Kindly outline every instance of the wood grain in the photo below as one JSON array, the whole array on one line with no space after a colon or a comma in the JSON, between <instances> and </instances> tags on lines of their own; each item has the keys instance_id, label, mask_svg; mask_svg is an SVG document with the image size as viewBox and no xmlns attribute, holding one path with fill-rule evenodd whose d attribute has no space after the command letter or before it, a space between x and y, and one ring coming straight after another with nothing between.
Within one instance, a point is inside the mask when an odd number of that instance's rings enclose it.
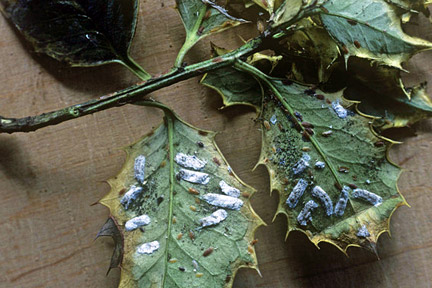
<instances>
[{"instance_id":1,"label":"wood grain","mask_svg":"<svg viewBox=\"0 0 432 288\"><path fill-rule=\"evenodd\" d=\"M114 244L110 239L93 240L108 216L108 210L100 205L90 206L108 192L109 186L103 182L120 171L125 154L118 149L138 139L161 121L161 115L157 110L131 106L126 106L99 113L27 134L0 135L0 287L117 287L119 271L115 270L105 277ZM257 188L258 192L253 201L254 208L269 225L258 230L257 250L262 278L253 270L240 270L233 287L432 287L432 179L430 175L432 156L432 121L423 121L407 132L416 130L416 136L404 137L405 144L395 147L390 153L395 163L402 163L406 170L399 182L400 189L412 207L402 207L394 215L391 222L392 238L387 235L382 236L378 244L379 260L373 255L358 248L349 248L349 259L330 245L322 244L319 251L300 233L292 233L285 242L286 220L281 216L272 221L278 199L277 192L269 198L269 182L267 172L261 167L251 173L260 151L260 133L253 119L255 114L250 108L240 107L218 110L222 103L219 96L198 84L198 79L192 79L153 93L153 97L169 105L187 121L199 127L223 132L217 137L218 144L233 168L244 181ZM49 59L29 53L27 48L4 18L0 16L0 75L0 115L11 117L32 115L57 109L103 95L137 82L133 75L117 64L85 69L64 67ZM132 50L133 57L153 75L170 69L185 35L180 19L173 8L175 1L159 0L148 0L141 3L138 29ZM432 79L432 53L428 52L417 56L408 67L412 72L407 78L412 83ZM245 25L211 39L217 44L231 49L242 44L239 35L246 39L256 34L254 25ZM209 57L209 40L205 40L193 49L186 59L191 63ZM425 20L418 20L421 25L409 28L415 33L432 40L432 31Z\"/></svg>"}]
</instances>

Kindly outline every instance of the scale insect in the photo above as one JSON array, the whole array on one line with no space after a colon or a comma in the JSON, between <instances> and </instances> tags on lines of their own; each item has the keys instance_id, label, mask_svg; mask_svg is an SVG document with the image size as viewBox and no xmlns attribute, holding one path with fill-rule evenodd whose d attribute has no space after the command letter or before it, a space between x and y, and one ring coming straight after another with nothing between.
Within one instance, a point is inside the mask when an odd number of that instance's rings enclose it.
<instances>
[{"instance_id":1,"label":"scale insect","mask_svg":"<svg viewBox=\"0 0 432 288\"><path fill-rule=\"evenodd\" d=\"M224 180L221 180L219 183L220 188L223 193L229 196L238 198L240 195L240 190L227 184Z\"/></svg>"},{"instance_id":2,"label":"scale insect","mask_svg":"<svg viewBox=\"0 0 432 288\"><path fill-rule=\"evenodd\" d=\"M204 227L216 225L223 221L228 217L228 213L223 209L218 209L218 210L214 212L209 216L203 218L199 220L201 227Z\"/></svg>"},{"instance_id":3,"label":"scale insect","mask_svg":"<svg viewBox=\"0 0 432 288\"><path fill-rule=\"evenodd\" d=\"M150 224L151 220L149 216L144 214L145 215L143 215L136 217L133 218L129 220L125 223L125 230L128 231L132 231L146 225Z\"/></svg>"},{"instance_id":4,"label":"scale insect","mask_svg":"<svg viewBox=\"0 0 432 288\"><path fill-rule=\"evenodd\" d=\"M341 105L340 104L338 99L337 101L336 101L332 103L332 107L335 112L339 118L343 119L347 117L348 115L348 113L346 109Z\"/></svg>"},{"instance_id":5,"label":"scale insect","mask_svg":"<svg viewBox=\"0 0 432 288\"><path fill-rule=\"evenodd\" d=\"M292 169L293 169L294 175L296 175L302 173L305 169L309 167L309 162L311 159L311 158L308 154L304 153L301 159L296 163Z\"/></svg>"},{"instance_id":6,"label":"scale insect","mask_svg":"<svg viewBox=\"0 0 432 288\"><path fill-rule=\"evenodd\" d=\"M288 198L286 201L286 203L290 208L294 208L296 207L299 200L302 196L308 185L308 183L307 181L303 179L299 179L299 180L293 189Z\"/></svg>"},{"instance_id":7,"label":"scale insect","mask_svg":"<svg viewBox=\"0 0 432 288\"><path fill-rule=\"evenodd\" d=\"M366 225L362 225L358 230L356 235L359 237L366 238L370 236L370 233L367 228Z\"/></svg>"},{"instance_id":8,"label":"scale insect","mask_svg":"<svg viewBox=\"0 0 432 288\"><path fill-rule=\"evenodd\" d=\"M315 186L312 191L312 196L317 198L321 201L325 208L327 216L331 216L333 213L333 204L330 197L329 196L320 186Z\"/></svg>"},{"instance_id":9,"label":"scale insect","mask_svg":"<svg viewBox=\"0 0 432 288\"><path fill-rule=\"evenodd\" d=\"M207 161L202 160L197 157L198 156L193 155L189 155L182 153L177 153L174 160L179 165L183 167L192 169L197 170L202 170L205 166L207 163Z\"/></svg>"},{"instance_id":10,"label":"scale insect","mask_svg":"<svg viewBox=\"0 0 432 288\"><path fill-rule=\"evenodd\" d=\"M352 194L353 198L357 199L361 199L366 201L375 206L376 207L382 204L383 200L380 196L376 194L371 192L364 189L354 189L353 193Z\"/></svg>"},{"instance_id":11,"label":"scale insect","mask_svg":"<svg viewBox=\"0 0 432 288\"><path fill-rule=\"evenodd\" d=\"M320 169L324 169L325 167L325 163L321 161L317 161L315 164L315 168Z\"/></svg>"},{"instance_id":12,"label":"scale insect","mask_svg":"<svg viewBox=\"0 0 432 288\"><path fill-rule=\"evenodd\" d=\"M188 182L197 184L201 184L205 185L209 183L210 179L210 176L206 173L198 172L190 170L185 169L181 169L176 175L177 179L182 179Z\"/></svg>"},{"instance_id":13,"label":"scale insect","mask_svg":"<svg viewBox=\"0 0 432 288\"><path fill-rule=\"evenodd\" d=\"M143 190L143 188L138 186L132 185L129 189L123 196L120 201L120 203L126 208L124 209L128 209L129 205L140 195Z\"/></svg>"},{"instance_id":14,"label":"scale insect","mask_svg":"<svg viewBox=\"0 0 432 288\"><path fill-rule=\"evenodd\" d=\"M235 210L239 210L243 205L243 201L237 198L225 195L217 194L213 193L209 193L204 195L203 195L201 199L205 201L209 204L218 207L230 209Z\"/></svg>"},{"instance_id":15,"label":"scale insect","mask_svg":"<svg viewBox=\"0 0 432 288\"><path fill-rule=\"evenodd\" d=\"M145 168L146 160L145 156L141 155L140 155L135 159L134 164L134 174L135 178L140 184L144 184L145 174Z\"/></svg>"},{"instance_id":16,"label":"scale insect","mask_svg":"<svg viewBox=\"0 0 432 288\"><path fill-rule=\"evenodd\" d=\"M312 215L311 215L314 209L318 208L318 204L312 200L309 200L305 205L297 217L297 221L298 221L300 225L305 226L307 225L307 222L312 221Z\"/></svg>"},{"instance_id":17,"label":"scale insect","mask_svg":"<svg viewBox=\"0 0 432 288\"><path fill-rule=\"evenodd\" d=\"M138 246L137 251L138 254L145 254L149 255L152 254L160 248L160 245L158 241L153 241L151 242L145 243Z\"/></svg>"},{"instance_id":18,"label":"scale insect","mask_svg":"<svg viewBox=\"0 0 432 288\"><path fill-rule=\"evenodd\" d=\"M334 210L334 214L337 216L343 216L349 197L349 193L351 189L347 186L343 186L339 199L335 206Z\"/></svg>"}]
</instances>

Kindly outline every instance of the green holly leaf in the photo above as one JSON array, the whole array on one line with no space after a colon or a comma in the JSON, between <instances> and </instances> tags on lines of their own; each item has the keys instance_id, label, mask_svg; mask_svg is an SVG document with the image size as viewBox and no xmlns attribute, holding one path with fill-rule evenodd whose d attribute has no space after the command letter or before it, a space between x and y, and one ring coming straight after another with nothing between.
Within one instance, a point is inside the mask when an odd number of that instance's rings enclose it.
<instances>
[{"instance_id":1,"label":"green holly leaf","mask_svg":"<svg viewBox=\"0 0 432 288\"><path fill-rule=\"evenodd\" d=\"M241 267L256 268L257 263L254 248L254 232L262 223L251 207L249 199L255 191L236 177L214 142L215 133L197 129L183 122L170 111L166 110L164 123L148 135L126 149L128 156L123 169L118 175L109 181L112 190L99 202L110 208L110 212L123 236L124 241L121 279L120 287L210 287L231 287L236 271Z\"/></svg>"},{"instance_id":2,"label":"green holly leaf","mask_svg":"<svg viewBox=\"0 0 432 288\"><path fill-rule=\"evenodd\" d=\"M223 68L206 74L202 79L200 83L214 90L221 95L224 104L223 108L235 105L245 105L253 107L258 113L260 109L260 104L262 100L262 89L260 83L248 74L237 70L234 68L228 67L230 68Z\"/></svg>"},{"instance_id":3,"label":"green holly leaf","mask_svg":"<svg viewBox=\"0 0 432 288\"><path fill-rule=\"evenodd\" d=\"M295 230L304 232L314 244L325 242L331 243L344 252L351 246L359 246L373 250L379 236L384 232L389 232L389 219L396 208L407 204L397 188L397 180L401 170L387 159L387 153L391 143L375 135L370 128L369 120L346 109L341 93L327 94L296 83L284 85L281 81L263 78L270 90L263 102L262 114L263 124L263 144L259 163L264 165L268 168L271 180L271 189L279 191L280 201L277 214L286 214L288 221L288 233Z\"/></svg>"},{"instance_id":4,"label":"green holly leaf","mask_svg":"<svg viewBox=\"0 0 432 288\"><path fill-rule=\"evenodd\" d=\"M415 53L432 48L432 44L425 40L409 36L402 30L401 21L393 7L384 1L367 0L363 1L349 0L335 0L325 2L321 13L320 14L323 25L334 39L340 46L347 61L350 56L354 56L373 60L385 65L402 69L401 64L406 61Z\"/></svg>"},{"instance_id":5,"label":"green holly leaf","mask_svg":"<svg viewBox=\"0 0 432 288\"><path fill-rule=\"evenodd\" d=\"M184 57L189 50L200 40L212 34L220 32L232 27L234 27L247 22L246 20L231 16L226 9L216 4L210 0L176 0L177 9L182 19L186 32L186 37L185 42L178 55L176 62L177 67L181 66Z\"/></svg>"},{"instance_id":6,"label":"green holly leaf","mask_svg":"<svg viewBox=\"0 0 432 288\"><path fill-rule=\"evenodd\" d=\"M147 79L151 76L130 58L129 51L136 27L138 8L138 0L114 0L104 1L100 0L92 1L55 1L51 0L43 1L31 0L27 1L9 0L0 0L1 9L5 16L14 24L17 29L34 48L36 52L45 54L57 60L73 66L94 66L116 62L124 65L142 79Z\"/></svg>"}]
</instances>

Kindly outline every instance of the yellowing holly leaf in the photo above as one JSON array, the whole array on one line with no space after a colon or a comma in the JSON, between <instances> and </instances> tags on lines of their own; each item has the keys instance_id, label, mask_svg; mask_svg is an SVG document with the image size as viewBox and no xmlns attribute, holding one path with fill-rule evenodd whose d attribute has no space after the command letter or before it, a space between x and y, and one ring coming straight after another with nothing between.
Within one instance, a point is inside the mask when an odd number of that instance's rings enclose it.
<instances>
[{"instance_id":1,"label":"yellowing holly leaf","mask_svg":"<svg viewBox=\"0 0 432 288\"><path fill-rule=\"evenodd\" d=\"M273 21L274 22L274 26L278 26L291 20L299 13L304 5L302 0L288 0L284 1L280 8L275 14Z\"/></svg>"},{"instance_id":2,"label":"yellowing holly leaf","mask_svg":"<svg viewBox=\"0 0 432 288\"><path fill-rule=\"evenodd\" d=\"M271 189L279 191L280 197L278 213L285 214L288 220L288 233L294 230L303 231L315 245L323 241L331 243L344 252L351 246L359 246L373 250L379 236L384 232L389 232L389 219L396 208L407 203L397 189L397 180L401 170L387 159L387 151L391 145L386 141L377 137L370 128L369 120L346 109L341 97L341 93L327 94L296 83L285 85L280 81L267 78L261 75L261 79L270 90L263 101L262 116L263 144L259 164L263 164L268 168L271 180ZM248 67L249 72L255 69ZM255 75L261 74L255 71Z\"/></svg>"},{"instance_id":3,"label":"yellowing holly leaf","mask_svg":"<svg viewBox=\"0 0 432 288\"><path fill-rule=\"evenodd\" d=\"M251 208L249 199L255 191L239 180L234 174L214 142L215 133L196 129L185 123L167 110L164 123L144 138L127 148L128 157L120 174L108 181L112 189L100 202L110 208L110 212L124 240L121 278L119 287L210 287L231 287L236 271L241 267L256 268L257 263L253 245L254 231L262 222Z\"/></svg>"}]
</instances>

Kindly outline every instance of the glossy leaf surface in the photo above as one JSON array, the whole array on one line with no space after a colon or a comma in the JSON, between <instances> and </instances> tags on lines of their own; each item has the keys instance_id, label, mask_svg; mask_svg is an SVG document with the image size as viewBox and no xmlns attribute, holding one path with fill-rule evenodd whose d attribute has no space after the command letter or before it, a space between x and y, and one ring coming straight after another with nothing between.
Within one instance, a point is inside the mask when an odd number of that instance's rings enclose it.
<instances>
[{"instance_id":1,"label":"glossy leaf surface","mask_svg":"<svg viewBox=\"0 0 432 288\"><path fill-rule=\"evenodd\" d=\"M28 0L24 1L12 0L1 0L2 9L5 14L29 43L33 46L36 52L45 54L59 61L75 66L92 66L115 62L122 63L132 70L142 78L149 78L146 74L129 56L129 49L135 31L138 9L138 0L112 0L104 1L100 0L94 1L81 0L69 1L58 1L50 0L44 1Z\"/></svg>"}]
</instances>

